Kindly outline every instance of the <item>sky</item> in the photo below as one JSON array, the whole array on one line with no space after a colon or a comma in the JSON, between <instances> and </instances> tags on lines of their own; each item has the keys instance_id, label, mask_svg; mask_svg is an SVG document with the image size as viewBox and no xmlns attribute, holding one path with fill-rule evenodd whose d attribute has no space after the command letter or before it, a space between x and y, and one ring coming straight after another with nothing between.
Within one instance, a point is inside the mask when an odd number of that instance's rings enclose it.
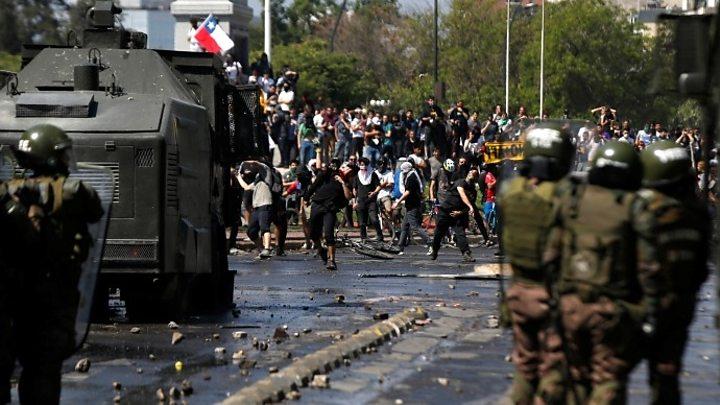
<instances>
[{"instance_id":1,"label":"sky","mask_svg":"<svg viewBox=\"0 0 720 405\"><path fill-rule=\"evenodd\" d=\"M410 12L427 10L433 8L433 0L399 0L402 12L412 13ZM263 0L248 0L248 5L253 8L254 15L259 16L262 11L262 6ZM438 0L439 4L441 10L445 10L452 0Z\"/></svg>"}]
</instances>

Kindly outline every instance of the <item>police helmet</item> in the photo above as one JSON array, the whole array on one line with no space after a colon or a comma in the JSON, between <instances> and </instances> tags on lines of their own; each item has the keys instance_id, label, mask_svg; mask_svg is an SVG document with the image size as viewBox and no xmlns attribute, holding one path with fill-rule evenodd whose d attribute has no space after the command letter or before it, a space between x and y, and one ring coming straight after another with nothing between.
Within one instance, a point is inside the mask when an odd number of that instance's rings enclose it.
<instances>
[{"instance_id":1,"label":"police helmet","mask_svg":"<svg viewBox=\"0 0 720 405\"><path fill-rule=\"evenodd\" d=\"M574 154L574 149L568 129L560 124L550 123L542 123L527 130L523 148L524 158L520 166L520 173L525 176L538 178L544 180L555 180L559 179L569 172Z\"/></svg>"},{"instance_id":2,"label":"police helmet","mask_svg":"<svg viewBox=\"0 0 720 405\"><path fill-rule=\"evenodd\" d=\"M47 124L40 124L32 127L23 132L17 146L12 148L12 152L22 167L33 170L37 175L67 175L75 163L72 154L72 141L63 130L53 125Z\"/></svg>"},{"instance_id":3,"label":"police helmet","mask_svg":"<svg viewBox=\"0 0 720 405\"><path fill-rule=\"evenodd\" d=\"M664 140L653 143L649 146L640 154L640 158L643 168L643 174L642 185L648 187L659 187L674 184L687 179L691 176L692 165L690 157L687 149L671 141Z\"/></svg>"},{"instance_id":4,"label":"police helmet","mask_svg":"<svg viewBox=\"0 0 720 405\"><path fill-rule=\"evenodd\" d=\"M455 162L451 159L446 159L443 163L443 167L446 171L451 173L455 171Z\"/></svg>"},{"instance_id":5,"label":"police helmet","mask_svg":"<svg viewBox=\"0 0 720 405\"><path fill-rule=\"evenodd\" d=\"M637 190L641 184L643 168L638 155L630 144L616 141L609 141L598 148L596 153L592 160L588 178L589 183L609 188L627 190Z\"/></svg>"}]
</instances>

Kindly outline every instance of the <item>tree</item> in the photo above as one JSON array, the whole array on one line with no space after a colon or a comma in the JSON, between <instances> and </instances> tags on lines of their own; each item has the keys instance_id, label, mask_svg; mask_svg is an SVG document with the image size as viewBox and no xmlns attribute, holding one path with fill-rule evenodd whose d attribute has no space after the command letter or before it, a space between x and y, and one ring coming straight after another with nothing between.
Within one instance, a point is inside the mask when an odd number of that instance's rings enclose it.
<instances>
[{"instance_id":1,"label":"tree","mask_svg":"<svg viewBox=\"0 0 720 405\"><path fill-rule=\"evenodd\" d=\"M326 18L338 9L338 5L332 0L294 0L291 5L287 8L287 17L294 32L301 37L314 33L317 26L325 22Z\"/></svg>"},{"instance_id":2,"label":"tree","mask_svg":"<svg viewBox=\"0 0 720 405\"><path fill-rule=\"evenodd\" d=\"M16 17L17 9L13 0L0 0L0 51L15 53L19 53L21 42L18 33L18 26Z\"/></svg>"},{"instance_id":3,"label":"tree","mask_svg":"<svg viewBox=\"0 0 720 405\"><path fill-rule=\"evenodd\" d=\"M327 43L321 40L310 39L300 43L278 46L274 48L273 57L273 62L277 67L287 64L294 70L300 72L301 76L296 89L296 99L306 95L323 104L331 104L343 107L361 105L371 96L374 83L366 73L358 69L358 61L353 55L327 52Z\"/></svg>"}]
</instances>

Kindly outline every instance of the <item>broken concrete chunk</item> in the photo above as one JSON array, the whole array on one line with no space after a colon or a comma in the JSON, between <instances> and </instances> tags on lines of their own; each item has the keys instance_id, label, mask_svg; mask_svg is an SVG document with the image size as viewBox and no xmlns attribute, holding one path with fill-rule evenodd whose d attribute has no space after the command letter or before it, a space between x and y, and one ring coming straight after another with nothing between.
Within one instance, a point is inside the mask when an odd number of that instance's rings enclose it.
<instances>
[{"instance_id":1,"label":"broken concrete chunk","mask_svg":"<svg viewBox=\"0 0 720 405\"><path fill-rule=\"evenodd\" d=\"M171 329L178 329L179 327L179 326L176 322L172 321L171 320L168 324L168 328Z\"/></svg>"},{"instance_id":2,"label":"broken concrete chunk","mask_svg":"<svg viewBox=\"0 0 720 405\"><path fill-rule=\"evenodd\" d=\"M449 380L447 378L443 378L441 377L442 378L437 378L437 382L441 385L444 386L448 386L449 384Z\"/></svg>"},{"instance_id":3,"label":"broken concrete chunk","mask_svg":"<svg viewBox=\"0 0 720 405\"><path fill-rule=\"evenodd\" d=\"M245 352L242 350L238 350L238 351L233 353L232 358L234 360L242 360L245 356Z\"/></svg>"},{"instance_id":4,"label":"broken concrete chunk","mask_svg":"<svg viewBox=\"0 0 720 405\"><path fill-rule=\"evenodd\" d=\"M158 388L155 393L155 395L156 399L160 402L164 402L166 397L165 398L165 394L162 388Z\"/></svg>"},{"instance_id":5,"label":"broken concrete chunk","mask_svg":"<svg viewBox=\"0 0 720 405\"><path fill-rule=\"evenodd\" d=\"M292 390L286 394L285 398L289 400L293 400L295 401L300 399L301 397L301 396L300 392L296 390Z\"/></svg>"},{"instance_id":6,"label":"broken concrete chunk","mask_svg":"<svg viewBox=\"0 0 720 405\"><path fill-rule=\"evenodd\" d=\"M285 329L281 328L276 328L274 333L273 335L273 339L277 341L281 341L286 339L290 337L289 336Z\"/></svg>"},{"instance_id":7,"label":"broken concrete chunk","mask_svg":"<svg viewBox=\"0 0 720 405\"><path fill-rule=\"evenodd\" d=\"M345 301L345 296L341 294L339 294L335 296L335 301L339 304L343 304Z\"/></svg>"},{"instance_id":8,"label":"broken concrete chunk","mask_svg":"<svg viewBox=\"0 0 720 405\"><path fill-rule=\"evenodd\" d=\"M113 389L118 391L122 389L122 384L118 382L114 382L112 383Z\"/></svg>"},{"instance_id":9,"label":"broken concrete chunk","mask_svg":"<svg viewBox=\"0 0 720 405\"><path fill-rule=\"evenodd\" d=\"M212 338L216 340L220 339L220 334L218 333L213 333L212 337L214 337Z\"/></svg>"},{"instance_id":10,"label":"broken concrete chunk","mask_svg":"<svg viewBox=\"0 0 720 405\"><path fill-rule=\"evenodd\" d=\"M318 374L314 375L313 379L310 384L310 387L315 388L321 389L325 389L330 387L329 380L329 376L322 374Z\"/></svg>"},{"instance_id":11,"label":"broken concrete chunk","mask_svg":"<svg viewBox=\"0 0 720 405\"><path fill-rule=\"evenodd\" d=\"M78 361L75 366L75 371L78 372L82 373L86 373L89 371L91 364L90 360L87 358L83 358Z\"/></svg>"},{"instance_id":12,"label":"broken concrete chunk","mask_svg":"<svg viewBox=\"0 0 720 405\"><path fill-rule=\"evenodd\" d=\"M490 315L486 320L486 326L489 328L499 328L499 318L495 315Z\"/></svg>"},{"instance_id":13,"label":"broken concrete chunk","mask_svg":"<svg viewBox=\"0 0 720 405\"><path fill-rule=\"evenodd\" d=\"M278 367L274 366L271 367L270 366L268 370L270 374L273 374L278 372L279 371Z\"/></svg>"},{"instance_id":14,"label":"broken concrete chunk","mask_svg":"<svg viewBox=\"0 0 720 405\"><path fill-rule=\"evenodd\" d=\"M138 327L134 327L130 329L130 333L133 334L139 334L141 331L142 330Z\"/></svg>"},{"instance_id":15,"label":"broken concrete chunk","mask_svg":"<svg viewBox=\"0 0 720 405\"><path fill-rule=\"evenodd\" d=\"M222 355L226 353L226 351L225 347L216 347L214 350L215 355Z\"/></svg>"},{"instance_id":16,"label":"broken concrete chunk","mask_svg":"<svg viewBox=\"0 0 720 405\"><path fill-rule=\"evenodd\" d=\"M178 332L174 332L172 335L171 342L172 345L175 345L182 341L184 339L184 335L182 333Z\"/></svg>"},{"instance_id":17,"label":"broken concrete chunk","mask_svg":"<svg viewBox=\"0 0 720 405\"><path fill-rule=\"evenodd\" d=\"M247 332L241 331L235 331L237 332L233 332L232 337L237 340L238 339L243 339L247 337Z\"/></svg>"}]
</instances>

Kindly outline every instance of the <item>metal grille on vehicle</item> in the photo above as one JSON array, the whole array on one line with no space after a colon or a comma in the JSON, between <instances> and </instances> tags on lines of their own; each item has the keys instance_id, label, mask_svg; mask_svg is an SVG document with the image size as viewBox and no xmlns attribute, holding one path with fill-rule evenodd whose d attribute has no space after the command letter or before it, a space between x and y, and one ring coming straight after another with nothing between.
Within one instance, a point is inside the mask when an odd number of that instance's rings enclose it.
<instances>
[{"instance_id":1,"label":"metal grille on vehicle","mask_svg":"<svg viewBox=\"0 0 720 405\"><path fill-rule=\"evenodd\" d=\"M137 148L135 151L135 163L137 167L141 167L146 168L154 167L155 161L154 150L151 148Z\"/></svg>"},{"instance_id":2,"label":"metal grille on vehicle","mask_svg":"<svg viewBox=\"0 0 720 405\"><path fill-rule=\"evenodd\" d=\"M102 176L102 174L97 171L90 170L79 167L77 173L73 173L73 177L77 178L90 185L103 197L103 191L107 191L109 196L109 190L104 190L109 186ZM110 169L113 175L114 185L112 191L112 200L114 204L120 203L120 199L119 162L79 162L79 165L84 164L104 167Z\"/></svg>"},{"instance_id":3,"label":"metal grille on vehicle","mask_svg":"<svg viewBox=\"0 0 720 405\"><path fill-rule=\"evenodd\" d=\"M103 258L104 261L155 261L158 259L157 244L157 240L111 240L106 241Z\"/></svg>"}]
</instances>

